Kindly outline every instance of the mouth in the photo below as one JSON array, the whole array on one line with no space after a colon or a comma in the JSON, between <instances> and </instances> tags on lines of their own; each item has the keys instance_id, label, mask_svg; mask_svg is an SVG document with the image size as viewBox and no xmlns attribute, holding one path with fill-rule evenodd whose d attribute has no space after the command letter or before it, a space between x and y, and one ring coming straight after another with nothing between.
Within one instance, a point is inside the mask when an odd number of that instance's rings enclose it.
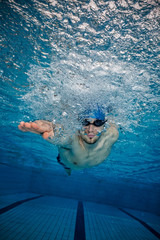
<instances>
[{"instance_id":1,"label":"mouth","mask_svg":"<svg viewBox=\"0 0 160 240\"><path fill-rule=\"evenodd\" d=\"M87 136L91 139L96 136L92 134L87 134Z\"/></svg>"}]
</instances>

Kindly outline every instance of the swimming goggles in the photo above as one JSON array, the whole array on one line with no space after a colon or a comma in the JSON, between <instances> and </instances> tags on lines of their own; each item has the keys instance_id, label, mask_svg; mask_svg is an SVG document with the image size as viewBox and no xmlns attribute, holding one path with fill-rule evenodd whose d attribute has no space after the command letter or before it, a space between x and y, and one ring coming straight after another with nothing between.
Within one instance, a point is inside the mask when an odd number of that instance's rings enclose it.
<instances>
[{"instance_id":1,"label":"swimming goggles","mask_svg":"<svg viewBox=\"0 0 160 240\"><path fill-rule=\"evenodd\" d=\"M89 126L91 124L97 127L99 127L103 125L104 125L105 122L107 122L107 120L97 120L99 119L96 120L92 123L86 119L85 118L82 122L82 126Z\"/></svg>"}]
</instances>

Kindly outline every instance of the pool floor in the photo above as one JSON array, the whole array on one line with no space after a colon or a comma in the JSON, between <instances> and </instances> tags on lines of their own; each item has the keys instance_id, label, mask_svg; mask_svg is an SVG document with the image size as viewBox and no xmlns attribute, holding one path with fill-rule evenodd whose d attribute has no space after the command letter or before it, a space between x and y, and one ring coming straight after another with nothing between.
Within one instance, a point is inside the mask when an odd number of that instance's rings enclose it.
<instances>
[{"instance_id":1,"label":"pool floor","mask_svg":"<svg viewBox=\"0 0 160 240\"><path fill-rule=\"evenodd\" d=\"M26 193L24 194L18 194L2 196L0 198L0 206L1 210L0 221L0 239L3 240L56 240L144 240L155 240L160 239L160 217L149 213L136 211L129 209L119 209L115 207L107 205L98 204L91 202L84 202L71 199L48 196L41 196L36 194ZM123 210L132 215L131 216L122 211ZM140 222L133 218L132 216L140 220ZM146 226L140 223L146 223ZM148 225L150 229L147 228Z\"/></svg>"}]
</instances>

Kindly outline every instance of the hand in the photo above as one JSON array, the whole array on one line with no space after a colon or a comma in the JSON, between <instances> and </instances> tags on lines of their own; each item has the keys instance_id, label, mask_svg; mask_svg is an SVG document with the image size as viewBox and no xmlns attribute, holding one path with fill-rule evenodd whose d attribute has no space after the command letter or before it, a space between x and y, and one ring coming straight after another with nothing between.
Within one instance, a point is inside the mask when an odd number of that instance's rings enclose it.
<instances>
[{"instance_id":1,"label":"hand","mask_svg":"<svg viewBox=\"0 0 160 240\"><path fill-rule=\"evenodd\" d=\"M32 132L37 134L41 134L44 139L53 138L54 136L53 126L52 122L47 121L43 120L36 120L38 121L30 122L23 122L22 120L18 126L19 129L24 132Z\"/></svg>"}]
</instances>

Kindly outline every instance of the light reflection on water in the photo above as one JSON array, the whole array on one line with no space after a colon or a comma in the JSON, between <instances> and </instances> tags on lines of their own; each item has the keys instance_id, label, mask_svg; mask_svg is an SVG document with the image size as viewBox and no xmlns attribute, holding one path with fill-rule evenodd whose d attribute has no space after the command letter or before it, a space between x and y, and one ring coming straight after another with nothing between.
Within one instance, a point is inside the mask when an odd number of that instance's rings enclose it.
<instances>
[{"instance_id":1,"label":"light reflection on water","mask_svg":"<svg viewBox=\"0 0 160 240\"><path fill-rule=\"evenodd\" d=\"M2 31L3 35L1 40L3 64L0 74L2 78L2 126L15 124L22 120L44 119L60 121L71 132L76 130L78 113L84 110L89 103L102 105L107 113L108 106L112 106L112 111L109 115L121 128L119 141L114 147L113 152L109 159L109 163L98 167L95 174L105 174L106 168L111 168L115 174L133 177L145 172L149 179L154 180L151 171L160 167L157 163L158 149L157 144L159 137L157 133L158 111L158 92L159 88L158 73L159 66L158 55L158 16L159 6L157 0L139 2L131 1L52 1L32 1L22 2L9 0L2 2ZM5 110L9 112L9 117ZM34 154L37 150L33 149Z\"/></svg>"}]
</instances>

